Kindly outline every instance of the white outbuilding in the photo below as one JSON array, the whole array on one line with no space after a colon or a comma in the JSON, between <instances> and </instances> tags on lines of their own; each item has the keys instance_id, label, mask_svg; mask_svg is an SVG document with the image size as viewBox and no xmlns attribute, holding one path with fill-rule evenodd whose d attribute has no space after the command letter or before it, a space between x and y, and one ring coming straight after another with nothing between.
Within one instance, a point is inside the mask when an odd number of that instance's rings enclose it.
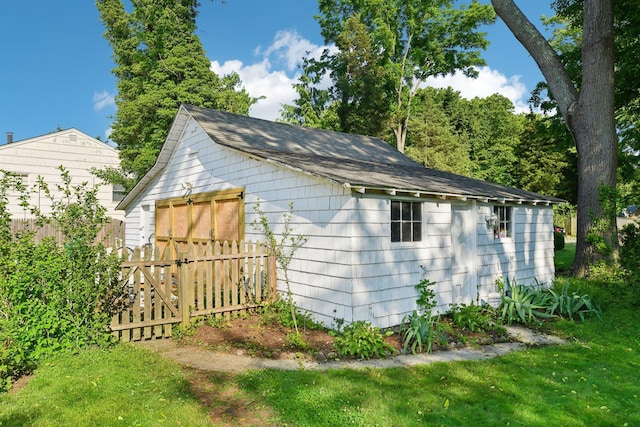
<instances>
[{"instance_id":1,"label":"white outbuilding","mask_svg":"<svg viewBox=\"0 0 640 427\"><path fill-rule=\"evenodd\" d=\"M126 212L126 241L128 246L236 239L262 240L261 232L252 225L258 218L255 208L258 202L276 233L282 232L282 218L293 203L292 234L304 236L308 241L295 253L289 268L290 290L298 306L326 325L337 319L350 322L362 319L382 328L395 326L416 307L416 286L423 278L435 282L439 312L446 312L451 304L487 301L499 278L526 284L551 282L554 276L553 204L563 201L533 193L426 168L398 152L381 139L272 122L183 104L179 110L156 163L118 206ZM286 290L283 281L278 281L279 291Z\"/></svg>"}]
</instances>

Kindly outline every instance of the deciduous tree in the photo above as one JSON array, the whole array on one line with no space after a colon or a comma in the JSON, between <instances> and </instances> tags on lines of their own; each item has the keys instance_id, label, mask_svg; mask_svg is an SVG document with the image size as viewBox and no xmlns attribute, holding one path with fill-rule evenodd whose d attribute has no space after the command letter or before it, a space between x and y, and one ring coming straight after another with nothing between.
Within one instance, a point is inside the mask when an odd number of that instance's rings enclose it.
<instances>
[{"instance_id":1,"label":"deciduous tree","mask_svg":"<svg viewBox=\"0 0 640 427\"><path fill-rule=\"evenodd\" d=\"M590 250L586 238L591 231L596 219L603 218L604 211L600 201L601 187L615 188L618 151L614 113L615 109L614 94L614 39L613 0L583 0L583 32L581 48L581 66L582 74L579 85L574 82L557 52L515 4L513 0L491 0L496 12L537 63L547 83L567 126L573 135L578 155L578 230L576 252L573 270L577 275L583 275L587 272ZM606 218L608 225L605 235L606 240L615 247L616 240L615 218Z\"/></svg>"},{"instance_id":2,"label":"deciduous tree","mask_svg":"<svg viewBox=\"0 0 640 427\"><path fill-rule=\"evenodd\" d=\"M327 96L302 98L296 102L296 107L286 109L290 121L303 123L311 121L306 114L336 108L341 131L363 133L388 139L393 138L399 151L404 152L413 98L417 90L428 77L450 74L458 70L469 76L477 74L475 66L485 64L479 53L488 43L483 32L477 30L481 25L492 22L494 15L491 8L474 0L469 5L456 8L456 1L446 0L319 0L319 13L317 17L325 42L336 46L337 50L326 50L320 59L308 59L305 64L306 87L299 87L299 92L308 95L317 89L322 77L329 75L333 85L326 90ZM322 101L323 105L308 106L309 101Z\"/></svg>"}]
</instances>

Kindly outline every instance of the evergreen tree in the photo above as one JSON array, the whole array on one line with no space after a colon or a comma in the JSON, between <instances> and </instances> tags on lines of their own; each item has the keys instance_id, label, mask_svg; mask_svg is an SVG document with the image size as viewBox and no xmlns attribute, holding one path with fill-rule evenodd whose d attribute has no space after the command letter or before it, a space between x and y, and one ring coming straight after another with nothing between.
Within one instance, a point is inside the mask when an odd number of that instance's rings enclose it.
<instances>
[{"instance_id":1,"label":"evergreen tree","mask_svg":"<svg viewBox=\"0 0 640 427\"><path fill-rule=\"evenodd\" d=\"M112 127L111 137L120 151L122 172L130 179L121 178L121 183L129 188L153 165L181 102L243 114L247 114L250 106L255 102L240 86L241 82L237 74L220 77L210 70L210 63L195 32L198 0L131 0L131 13L126 10L122 0L96 0L101 19L106 29L105 36L113 49L113 57L116 65L113 72L116 78L118 93L116 97L117 110ZM115 171L103 171L103 175L117 181Z\"/></svg>"},{"instance_id":2,"label":"evergreen tree","mask_svg":"<svg viewBox=\"0 0 640 427\"><path fill-rule=\"evenodd\" d=\"M437 89L429 87L417 91L414 102L414 112L410 121L405 154L427 167L467 176L472 176L473 165L469 156L470 149L468 135L463 132L457 132L454 126L462 110L458 107L463 101L459 93L450 88L446 89Z\"/></svg>"}]
</instances>

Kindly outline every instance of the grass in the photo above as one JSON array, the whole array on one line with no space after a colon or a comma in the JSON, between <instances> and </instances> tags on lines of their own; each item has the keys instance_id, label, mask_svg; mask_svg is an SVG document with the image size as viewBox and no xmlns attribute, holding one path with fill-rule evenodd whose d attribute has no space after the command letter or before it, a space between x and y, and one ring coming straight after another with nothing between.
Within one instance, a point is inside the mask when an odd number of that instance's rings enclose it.
<instances>
[{"instance_id":1,"label":"grass","mask_svg":"<svg viewBox=\"0 0 640 427\"><path fill-rule=\"evenodd\" d=\"M567 338L569 345L529 349L489 360L434 364L410 368L314 371L251 371L238 374L207 375L199 388L208 394L199 405L183 375L192 375L155 355L127 344L110 351L89 351L76 356L60 356L43 365L25 388L16 393L0 396L0 425L124 425L187 425L366 426L466 426L489 425L561 426L640 425L640 388L636 381L640 367L640 337L637 332L640 316L637 306L637 287L611 278L604 281L559 278L581 293L589 293L604 307L603 320L591 319L584 322L558 321L546 325L549 331ZM232 411L224 408L258 408L268 415L269 421L252 423L243 418L233 418ZM215 411L224 417L209 421L206 415Z\"/></svg>"},{"instance_id":2,"label":"grass","mask_svg":"<svg viewBox=\"0 0 640 427\"><path fill-rule=\"evenodd\" d=\"M576 246L576 242L566 242L565 247L561 250L555 252L555 263L556 271L559 272L567 271L570 268L575 256Z\"/></svg>"},{"instance_id":3,"label":"grass","mask_svg":"<svg viewBox=\"0 0 640 427\"><path fill-rule=\"evenodd\" d=\"M634 327L640 320L637 310L619 307L616 311L607 313L604 322L592 320L583 323L561 322L554 326L556 333L575 336L571 345L532 349L481 362L441 363L408 369L372 369L360 371L339 370L324 372L292 372L264 371L244 373L236 379L244 391L256 397L260 396L279 416L277 422L284 425L309 426L353 425L360 426L397 426L440 425L451 426L504 425L549 426L640 425L640 389L635 381L640 364L640 342Z\"/></svg>"},{"instance_id":4,"label":"grass","mask_svg":"<svg viewBox=\"0 0 640 427\"><path fill-rule=\"evenodd\" d=\"M159 425L176 426L211 426L210 422L206 411L192 395L189 384L178 367L154 354L123 343L110 350L89 350L77 355L62 354L43 363L25 387L18 392L0 395L0 426L155 426Z\"/></svg>"}]
</instances>

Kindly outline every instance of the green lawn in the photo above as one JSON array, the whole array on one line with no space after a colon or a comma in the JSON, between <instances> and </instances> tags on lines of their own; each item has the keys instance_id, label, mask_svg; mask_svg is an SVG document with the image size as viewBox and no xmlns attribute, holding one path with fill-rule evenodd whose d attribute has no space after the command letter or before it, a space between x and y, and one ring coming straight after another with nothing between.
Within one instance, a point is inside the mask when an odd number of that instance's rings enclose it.
<instances>
[{"instance_id":1,"label":"green lawn","mask_svg":"<svg viewBox=\"0 0 640 427\"><path fill-rule=\"evenodd\" d=\"M210 425L206 411L192 395L188 383L177 366L148 351L141 350L131 345L120 345L110 351L96 350L85 351L78 355L60 355L42 364L25 388L16 393L0 394L0 426L206 426Z\"/></svg>"},{"instance_id":2,"label":"green lawn","mask_svg":"<svg viewBox=\"0 0 640 427\"><path fill-rule=\"evenodd\" d=\"M557 326L557 333L572 333L577 339L570 345L533 349L482 362L441 363L417 368L355 371L305 372L288 372L266 371L245 373L236 379L242 388L256 397L260 397L279 413L279 422L287 425L306 426L356 425L405 426L434 425L459 426L499 425L562 426L640 425L640 388L636 380L640 366L640 344L635 328L640 320L637 310L620 310L604 315L604 322L589 321L582 325L565 322Z\"/></svg>"},{"instance_id":3,"label":"green lawn","mask_svg":"<svg viewBox=\"0 0 640 427\"><path fill-rule=\"evenodd\" d=\"M566 242L565 247L561 250L555 252L555 266L557 272L562 272L568 270L573 262L575 256L576 244L575 242Z\"/></svg>"},{"instance_id":4,"label":"green lawn","mask_svg":"<svg viewBox=\"0 0 640 427\"><path fill-rule=\"evenodd\" d=\"M43 365L24 389L16 393L0 395L0 426L99 425L145 426L252 425L245 420L232 418L238 407L259 410L270 418L270 422L255 425L296 426L492 426L514 425L535 426L640 426L640 386L637 379L640 371L640 346L638 298L630 296L633 289L628 283L571 280L571 287L590 294L604 307L603 320L591 319L583 322L558 321L548 326L553 332L569 339L569 345L530 349L482 362L441 363L412 368L318 371L254 371L233 375L212 374L206 377L207 403L200 402L191 394L188 382L176 365L144 350L125 344L111 351L88 351L76 356L61 356ZM214 409L221 415L213 424L206 415Z\"/></svg>"}]
</instances>

